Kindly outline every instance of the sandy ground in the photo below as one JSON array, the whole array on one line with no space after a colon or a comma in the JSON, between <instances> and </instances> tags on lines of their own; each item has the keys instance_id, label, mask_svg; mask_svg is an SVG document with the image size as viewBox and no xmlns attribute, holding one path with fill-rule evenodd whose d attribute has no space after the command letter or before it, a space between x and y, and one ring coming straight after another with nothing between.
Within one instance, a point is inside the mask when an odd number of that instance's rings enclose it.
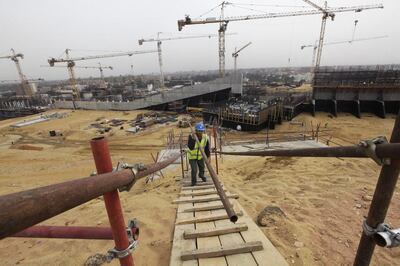
<instances>
[{"instance_id":1,"label":"sandy ground","mask_svg":"<svg viewBox=\"0 0 400 266\"><path fill-rule=\"evenodd\" d=\"M254 219L267 206L277 206L286 214L272 216L268 227L262 227L263 231L284 256L291 265L352 265L360 238L362 221L367 214L380 169L372 160L364 159L320 158L264 158L223 156L223 161L221 178L226 186L233 192L240 194L239 201ZM365 114L363 119L358 119L350 115L341 114L338 118L331 118L325 113L318 113L315 119L304 113L295 119L306 123L310 129L311 120L314 126L321 121L321 126L334 130L329 133L333 136L332 140L345 144L343 140L358 143L360 139L368 139L381 135L386 135L389 139L394 121L394 116L387 119L381 119L371 115ZM385 249L376 247L372 265L400 265L400 249ZM400 218L400 191L398 185L388 213L387 222L398 228L397 222ZM286 124L278 126L277 130L292 131L301 126Z\"/></svg>"},{"instance_id":2,"label":"sandy ground","mask_svg":"<svg viewBox=\"0 0 400 266\"><path fill-rule=\"evenodd\" d=\"M277 206L284 211L285 217L273 217L271 225L263 228L264 232L276 246L291 265L351 265L361 232L361 223L367 211L380 168L368 159L256 158L224 156L221 168L221 178L230 190L240 194L240 202L254 219L265 206ZM18 129L9 128L10 122L22 119L0 121L0 195L86 176L95 169L88 141L98 135L94 129L86 129L90 123L101 117L108 119L116 118L133 119L139 112L70 111L68 118L50 121ZM129 193L120 193L126 219L138 218L141 228L140 245L134 254L137 265L168 265L176 210L171 201L177 197L179 184L171 177L179 173L178 169L167 172L165 178L146 186L143 180L139 181ZM113 241L26 239L8 238L0 242L1 265L82 265L87 257L96 253L104 253L113 246ZM117 128L108 133L111 153L114 162L121 161L133 163L139 162L152 163L151 155L164 148L166 134L172 128L179 132L174 124L153 126L140 133L131 134ZM360 139L371 138L383 134L389 137L395 117L384 119L365 114L362 120L349 115L341 115L337 118L331 118L325 113L318 113L315 119L305 113L295 118L309 126L312 119L314 127L319 121L324 128L331 129L332 140L357 143ZM42 223L50 225L77 225L108 226L103 200L99 198ZM400 251L376 248L373 265L399 265ZM395 224L400 218L398 188L392 202L387 221ZM298 125L286 123L277 127L277 131L305 130ZM265 136L265 132L254 134L230 132L229 136L246 139L256 136ZM62 131L63 136L49 138L48 131L53 129Z\"/></svg>"}]
</instances>

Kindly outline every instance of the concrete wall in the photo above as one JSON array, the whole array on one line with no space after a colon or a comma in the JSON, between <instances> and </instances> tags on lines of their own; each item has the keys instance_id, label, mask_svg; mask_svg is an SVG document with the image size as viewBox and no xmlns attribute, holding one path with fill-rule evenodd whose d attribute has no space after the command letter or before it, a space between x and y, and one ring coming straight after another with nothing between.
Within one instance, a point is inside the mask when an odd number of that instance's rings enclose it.
<instances>
[{"instance_id":1,"label":"concrete wall","mask_svg":"<svg viewBox=\"0 0 400 266\"><path fill-rule=\"evenodd\" d=\"M213 81L191 86L186 86L181 88L168 91L142 99L138 99L130 102L106 102L84 101L75 101L75 106L77 109L92 110L135 110L163 104L193 97L205 94L221 91L230 88L233 93L240 94L242 90L241 85L242 78L240 77L229 77L217 79ZM63 109L73 109L74 105L72 101L57 101L53 104L54 108Z\"/></svg>"}]
</instances>

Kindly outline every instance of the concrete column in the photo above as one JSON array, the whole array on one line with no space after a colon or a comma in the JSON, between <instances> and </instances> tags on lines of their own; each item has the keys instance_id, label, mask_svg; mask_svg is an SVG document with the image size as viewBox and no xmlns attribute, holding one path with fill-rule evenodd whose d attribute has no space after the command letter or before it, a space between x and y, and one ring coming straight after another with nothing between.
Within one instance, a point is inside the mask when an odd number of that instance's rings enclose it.
<instances>
[{"instance_id":1,"label":"concrete column","mask_svg":"<svg viewBox=\"0 0 400 266\"><path fill-rule=\"evenodd\" d=\"M382 118L386 118L385 102L380 100L377 100L377 102L379 106L380 110L378 112L378 116Z\"/></svg>"},{"instance_id":2,"label":"concrete column","mask_svg":"<svg viewBox=\"0 0 400 266\"><path fill-rule=\"evenodd\" d=\"M313 99L311 100L312 106L312 116L315 116L316 110L316 103L315 99Z\"/></svg>"},{"instance_id":3,"label":"concrete column","mask_svg":"<svg viewBox=\"0 0 400 266\"><path fill-rule=\"evenodd\" d=\"M355 101L356 106L355 108L356 112L355 115L357 118L361 118L361 112L360 101L358 100Z\"/></svg>"},{"instance_id":4,"label":"concrete column","mask_svg":"<svg viewBox=\"0 0 400 266\"><path fill-rule=\"evenodd\" d=\"M333 104L333 114L336 118L337 116L337 100L332 100Z\"/></svg>"}]
</instances>

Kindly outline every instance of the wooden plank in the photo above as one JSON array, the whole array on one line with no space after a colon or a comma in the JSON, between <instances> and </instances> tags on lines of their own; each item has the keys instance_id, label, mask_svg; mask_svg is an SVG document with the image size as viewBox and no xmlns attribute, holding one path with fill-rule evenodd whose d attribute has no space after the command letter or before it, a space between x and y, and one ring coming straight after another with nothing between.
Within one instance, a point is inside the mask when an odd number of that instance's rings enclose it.
<instances>
[{"instance_id":1,"label":"wooden plank","mask_svg":"<svg viewBox=\"0 0 400 266\"><path fill-rule=\"evenodd\" d=\"M255 259L250 252L245 253L235 254L234 254L226 256L226 260L227 260L229 266L240 266L244 265L249 266L258 266L257 261L256 263ZM241 245L245 243L239 231L235 233L220 235L219 238L222 246L237 244L235 245ZM215 221L215 225L218 227L223 226L232 226L232 223L228 220L218 220L220 221ZM220 213L224 210L220 210L218 212Z\"/></svg>"},{"instance_id":2,"label":"wooden plank","mask_svg":"<svg viewBox=\"0 0 400 266\"><path fill-rule=\"evenodd\" d=\"M203 206L195 207L191 207L183 210L183 212L187 212L202 211L207 211L211 210L224 209L224 207L222 203L220 204L216 204Z\"/></svg>"},{"instance_id":3,"label":"wooden plank","mask_svg":"<svg viewBox=\"0 0 400 266\"><path fill-rule=\"evenodd\" d=\"M227 225L214 228L200 229L189 229L184 231L184 238L187 239L199 238L201 237L216 236L244 231L248 229L247 225L243 223L237 223L239 224Z\"/></svg>"},{"instance_id":4,"label":"wooden plank","mask_svg":"<svg viewBox=\"0 0 400 266\"><path fill-rule=\"evenodd\" d=\"M200 196L216 194L217 192L217 190L213 189L209 189L211 190L205 190L189 192L182 192L178 195L183 196ZM223 190L226 191L226 189Z\"/></svg>"},{"instance_id":5,"label":"wooden plank","mask_svg":"<svg viewBox=\"0 0 400 266\"><path fill-rule=\"evenodd\" d=\"M253 241L255 242L250 242L237 245L238 244L233 245L229 245L217 247L204 248L191 251L183 252L180 258L185 261L190 260L202 258L210 258L223 256L242 253L255 251L264 249L261 241Z\"/></svg>"},{"instance_id":6,"label":"wooden plank","mask_svg":"<svg viewBox=\"0 0 400 266\"><path fill-rule=\"evenodd\" d=\"M207 182L200 181L202 182L198 182L197 181L196 186L199 186L212 185L215 184L211 181L205 181ZM191 186L191 181L184 181L182 182L183 186Z\"/></svg>"},{"instance_id":7,"label":"wooden plank","mask_svg":"<svg viewBox=\"0 0 400 266\"><path fill-rule=\"evenodd\" d=\"M200 223L214 221L218 220L227 219L229 218L225 212L224 214L210 215L207 216L197 217L186 219L177 219L175 224L177 225L181 224ZM241 211L240 212L236 212L237 216L242 216L243 214Z\"/></svg>"},{"instance_id":8,"label":"wooden plank","mask_svg":"<svg viewBox=\"0 0 400 266\"><path fill-rule=\"evenodd\" d=\"M185 250L192 249L196 249L196 242L194 239L186 240L183 237L183 232L186 230L195 230L194 224L185 224L183 225L179 225L175 226L173 243L171 252L170 263L171 266L198 266L198 261L194 260L182 261L180 255ZM178 205L177 215L177 219L187 219L193 217L194 213L185 213L181 211L194 205L190 203L185 203Z\"/></svg>"},{"instance_id":9,"label":"wooden plank","mask_svg":"<svg viewBox=\"0 0 400 266\"><path fill-rule=\"evenodd\" d=\"M233 200L233 204L235 204L238 209L243 212L243 217L240 218L240 222L246 223L248 226L248 230L240 232L241 235L246 242L259 241L263 242L264 251L257 251L251 252L259 265L274 266L288 266L288 264L284 258L272 244L262 231L256 224L252 219L246 212L241 205L236 202L236 200Z\"/></svg>"},{"instance_id":10,"label":"wooden plank","mask_svg":"<svg viewBox=\"0 0 400 266\"><path fill-rule=\"evenodd\" d=\"M184 191L189 190L201 190L206 189L215 188L214 184L210 185L198 186L192 186L182 187L183 192Z\"/></svg>"},{"instance_id":11,"label":"wooden plank","mask_svg":"<svg viewBox=\"0 0 400 266\"><path fill-rule=\"evenodd\" d=\"M221 245L218 236L211 236L209 237L199 238L198 237L196 241L198 249L214 247L220 247ZM198 259L199 266L227 266L227 263L224 257L218 257L216 258L204 258ZM211 222L206 222L196 223L195 225L196 229L200 229L201 230L209 228L211 229L216 227L215 226L214 222L210 221ZM213 211L199 211L195 212L195 218L200 219L203 217L211 216L213 215ZM196 207L203 203L195 203L194 206Z\"/></svg>"},{"instance_id":12,"label":"wooden plank","mask_svg":"<svg viewBox=\"0 0 400 266\"><path fill-rule=\"evenodd\" d=\"M173 203L199 203L204 202L215 201L220 200L219 194L215 196L198 197L194 198L180 198L173 201ZM237 194L227 194L227 198L235 199L239 198L239 195Z\"/></svg>"}]
</instances>

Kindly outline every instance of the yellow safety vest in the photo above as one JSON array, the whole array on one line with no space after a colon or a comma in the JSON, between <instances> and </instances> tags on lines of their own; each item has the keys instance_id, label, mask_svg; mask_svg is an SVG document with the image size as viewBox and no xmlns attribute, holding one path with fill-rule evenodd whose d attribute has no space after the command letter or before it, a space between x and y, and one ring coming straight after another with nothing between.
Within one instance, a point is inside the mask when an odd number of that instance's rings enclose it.
<instances>
[{"instance_id":1,"label":"yellow safety vest","mask_svg":"<svg viewBox=\"0 0 400 266\"><path fill-rule=\"evenodd\" d=\"M191 160L200 160L203 158L197 142L196 141L194 149L192 150L189 149L188 152L188 159ZM208 141L208 136L205 134L204 133L200 142L201 147L204 149Z\"/></svg>"}]
</instances>

